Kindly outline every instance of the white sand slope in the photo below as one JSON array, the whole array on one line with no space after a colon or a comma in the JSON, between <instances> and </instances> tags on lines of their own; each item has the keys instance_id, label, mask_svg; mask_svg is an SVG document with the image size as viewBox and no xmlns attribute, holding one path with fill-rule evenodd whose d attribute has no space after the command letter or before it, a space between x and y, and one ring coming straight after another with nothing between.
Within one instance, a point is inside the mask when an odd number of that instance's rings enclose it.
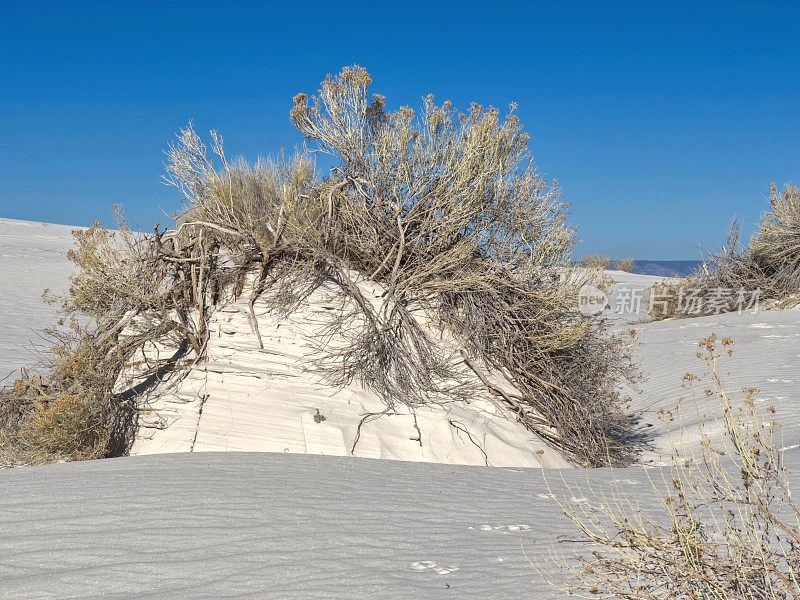
<instances>
[{"instance_id":1,"label":"white sand slope","mask_svg":"<svg viewBox=\"0 0 800 600\"><path fill-rule=\"evenodd\" d=\"M641 431L652 430L657 434L645 456L647 460L662 462L668 459L669 444L656 415L659 409L674 409L678 398L687 396L687 390L682 387L682 376L689 373L702 377L697 386L702 403L703 391L707 388L705 363L697 358L698 342L715 333L721 339L725 337L734 340L733 355L722 363L721 373L728 393L736 400L743 400L742 388L759 388L758 403L767 421L766 409L771 406L776 409L775 418L781 425L781 446L787 449L786 462L800 466L800 310L782 310L739 315L734 313L690 319L663 321L636 326L639 342L636 354L644 378L634 396L633 409L643 413ZM689 437L697 433L697 418L686 410ZM707 414L712 417L720 413L713 404Z\"/></svg>"},{"instance_id":2,"label":"white sand slope","mask_svg":"<svg viewBox=\"0 0 800 600\"><path fill-rule=\"evenodd\" d=\"M43 341L39 335L43 329L54 325L58 317L56 307L44 303L41 296L47 287L55 294L65 294L72 265L66 258L67 251L74 245L71 232L75 227L6 219L0 218L0 380L21 366L38 361Z\"/></svg>"},{"instance_id":3,"label":"white sand slope","mask_svg":"<svg viewBox=\"0 0 800 600\"><path fill-rule=\"evenodd\" d=\"M673 279L655 276L637 274L614 270L609 270L604 273L614 282L609 289L606 308L601 316L616 324L639 323L653 321L652 317L649 316L650 292L654 286L673 281Z\"/></svg>"},{"instance_id":4,"label":"white sand slope","mask_svg":"<svg viewBox=\"0 0 800 600\"><path fill-rule=\"evenodd\" d=\"M540 470L475 467L323 456L237 453L196 453L144 456L0 471L0 548L0 598L94 599L237 598L289 600L522 600L555 598L524 555L572 530L549 495ZM652 509L655 501L641 469L624 475L626 491L639 497ZM584 481L584 471L573 469L562 472L572 485ZM591 476L603 490L610 472L597 469ZM559 489L559 471L549 471ZM574 543L558 549L573 552Z\"/></svg>"},{"instance_id":5,"label":"white sand slope","mask_svg":"<svg viewBox=\"0 0 800 600\"><path fill-rule=\"evenodd\" d=\"M489 396L471 401L417 407L413 412L401 403L389 410L376 394L355 384L340 390L329 385L313 363L314 339L327 321L327 313L337 308L321 291L288 318L269 310L263 301L256 304L256 313L265 349L260 350L251 322L246 298L217 311L212 318L206 360L196 367L181 384L164 394L157 389L150 414L145 417L132 454L202 451L251 451L317 454L478 465L568 467L568 462L523 427L509 410L492 402Z\"/></svg>"},{"instance_id":6,"label":"white sand slope","mask_svg":"<svg viewBox=\"0 0 800 600\"><path fill-rule=\"evenodd\" d=\"M650 440L642 460L649 463L663 464L670 459L669 441L657 416L659 409L674 409L679 398L688 396L688 391L683 385L682 377L688 373L701 377L696 387L701 397L707 386L707 364L697 357L698 343L715 333L719 340L727 337L734 341L732 357L724 359L720 371L727 391L735 401L743 399L743 388L758 388L759 407L766 413L768 406L776 409L775 417L781 426L781 446L786 449L786 462L800 466L800 329L800 310L796 309L722 314L696 318L656 321L647 316L646 300L649 287L669 279L609 270L608 274L617 282L612 290L641 290L644 299L641 312L612 315L610 319L620 329L636 329L638 342L633 353L643 378L639 385L628 390L633 398L632 409L642 416L637 430ZM688 443L697 443L699 436L698 418L686 411L687 429L685 439ZM703 408L707 424L720 414L714 403Z\"/></svg>"}]
</instances>

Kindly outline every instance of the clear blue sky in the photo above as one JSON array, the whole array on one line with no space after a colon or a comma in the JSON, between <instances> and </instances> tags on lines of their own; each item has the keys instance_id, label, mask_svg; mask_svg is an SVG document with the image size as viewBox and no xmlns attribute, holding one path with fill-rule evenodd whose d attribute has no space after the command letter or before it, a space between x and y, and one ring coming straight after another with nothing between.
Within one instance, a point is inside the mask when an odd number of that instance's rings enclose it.
<instances>
[{"instance_id":1,"label":"clear blue sky","mask_svg":"<svg viewBox=\"0 0 800 600\"><path fill-rule=\"evenodd\" d=\"M132 222L148 228L179 204L175 191L160 183L164 150L172 135L191 118L199 130L219 129L230 154L268 155L303 142L287 119L292 97L300 91L313 92L324 75L348 64L359 63L373 73L375 91L387 95L390 105L418 105L427 92L465 107L471 100L504 108L514 100L532 138L532 150L541 171L561 182L583 241L579 251L652 259L696 259L699 246L717 247L732 216L741 217L748 231L766 205L767 184L800 181L800 4L753 2L539 2L376 3L112 2L0 3L0 216L84 225L98 219L109 223L113 203L122 202Z\"/></svg>"}]
</instances>

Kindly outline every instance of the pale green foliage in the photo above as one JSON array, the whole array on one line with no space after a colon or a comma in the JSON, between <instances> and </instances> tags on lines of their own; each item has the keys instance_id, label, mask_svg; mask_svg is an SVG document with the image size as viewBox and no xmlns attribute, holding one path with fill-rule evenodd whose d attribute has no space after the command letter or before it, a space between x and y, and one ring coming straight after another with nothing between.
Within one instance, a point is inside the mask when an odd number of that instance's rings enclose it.
<instances>
[{"instance_id":1,"label":"pale green foliage","mask_svg":"<svg viewBox=\"0 0 800 600\"><path fill-rule=\"evenodd\" d=\"M338 78L327 78L310 106L305 95L296 96L291 115L298 129L322 151L335 155L341 162L333 174L354 191L341 199L356 205L358 221L375 230L368 244L374 248L376 267L385 259L385 244L425 249L425 253L402 260L392 275L398 285L419 285L423 278L452 280L476 251L505 267L520 268L567 265L574 232L565 222L566 209L559 190L535 172L527 147L528 137L513 112L501 121L498 110L473 105L469 113L456 116L449 101L437 107L432 96L427 97L419 117L407 106L394 113L385 111L385 99L377 95L369 99L370 76L360 67L345 68ZM382 240L384 232L393 234L389 240Z\"/></svg>"},{"instance_id":2,"label":"pale green foliage","mask_svg":"<svg viewBox=\"0 0 800 600\"><path fill-rule=\"evenodd\" d=\"M117 318L127 310L151 308L159 303L159 289L162 283L161 274L154 271L142 250L146 248L148 241L134 234L118 210L118 230L109 231L96 222L90 229L74 231L75 248L69 251L68 257L79 269L72 278L69 297L65 299L67 310L76 311L95 319Z\"/></svg>"},{"instance_id":3,"label":"pale green foliage","mask_svg":"<svg viewBox=\"0 0 800 600\"><path fill-rule=\"evenodd\" d=\"M241 238L244 233L256 252L272 247L289 226L290 234L301 235L315 220L313 211L319 204L309 199L308 194L316 182L313 162L305 155L296 154L289 160L282 153L277 160L260 159L252 166L240 158L229 164L222 145L222 139L216 132L212 132L212 152L219 162L219 167L215 166L207 148L191 125L182 130L168 152L167 181L181 191L186 201L186 210L178 220L178 225L197 221L218 226L217 232L225 235L226 229L236 238ZM228 238L228 243L236 243Z\"/></svg>"}]
</instances>

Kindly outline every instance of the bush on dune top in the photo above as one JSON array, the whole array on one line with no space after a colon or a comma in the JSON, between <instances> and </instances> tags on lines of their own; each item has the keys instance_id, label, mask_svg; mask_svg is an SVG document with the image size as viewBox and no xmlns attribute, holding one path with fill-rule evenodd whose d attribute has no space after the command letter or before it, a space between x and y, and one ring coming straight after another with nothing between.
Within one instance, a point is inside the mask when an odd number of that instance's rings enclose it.
<instances>
[{"instance_id":1,"label":"bush on dune top","mask_svg":"<svg viewBox=\"0 0 800 600\"><path fill-rule=\"evenodd\" d=\"M630 273L632 272L636 265L635 260L631 257L627 257L613 262L613 268L617 270Z\"/></svg>"},{"instance_id":2,"label":"bush on dune top","mask_svg":"<svg viewBox=\"0 0 800 600\"><path fill-rule=\"evenodd\" d=\"M326 338L346 341L320 348L331 382L341 386L355 380L376 391L389 407L466 399L475 394L491 394L515 413L516 419L580 465L625 464L635 453L627 438L629 423L616 384L631 374L626 338L610 336L603 324L578 313L576 302L581 277L566 277L574 238L559 189L536 172L527 147L528 137L514 111L502 119L498 111L473 104L468 112L457 114L449 102L438 106L430 95L418 115L408 107L388 112L384 97L368 94L372 79L362 67L350 67L323 82L317 96L297 95L289 117L315 151L330 154L337 164L326 178L317 176L312 158L305 154L252 164L226 158L221 138L213 132L209 149L189 125L169 150L168 180L182 192L186 204L171 230L134 234L123 221L117 236L96 228L82 240L74 257L80 268L64 306L70 311L91 316L97 326L77 345L104 366L111 347L120 359L116 375L135 352L151 346L190 347L188 358L146 358L136 375L145 378L165 369L184 370L204 356L208 336L207 323L214 308L244 294L252 308L261 297L287 313L322 285L334 288L345 309L330 318ZM460 353L445 352L420 323L422 315L450 333L462 349ZM515 391L507 393L487 381L486 372L502 377ZM364 285L378 286L384 292L377 305L365 296ZM136 411L135 400L121 411L106 387L102 389L119 416ZM251 319L259 344L263 346L256 318ZM67 391L48 381L58 393Z\"/></svg>"}]
</instances>

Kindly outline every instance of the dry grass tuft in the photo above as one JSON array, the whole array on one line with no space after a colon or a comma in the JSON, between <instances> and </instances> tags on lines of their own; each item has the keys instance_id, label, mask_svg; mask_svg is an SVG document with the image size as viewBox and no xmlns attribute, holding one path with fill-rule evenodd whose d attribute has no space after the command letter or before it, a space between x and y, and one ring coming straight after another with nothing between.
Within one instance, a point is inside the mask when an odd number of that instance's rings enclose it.
<instances>
[{"instance_id":1,"label":"dry grass tuft","mask_svg":"<svg viewBox=\"0 0 800 600\"><path fill-rule=\"evenodd\" d=\"M764 415L758 408L755 389L745 389L743 402L735 403L725 390L719 374L720 360L731 354L732 340L711 337L701 343L699 355L708 363L709 373L702 395L695 392L701 379L690 374L683 377L692 401L681 401L675 411L661 411L672 445L672 467L651 482L662 507L659 514L646 514L627 496L615 478L612 493L603 493L587 483L588 490L568 490L566 494L592 496L588 503L557 502L582 534L578 541L586 546L588 554L569 560L554 551L552 564L536 564L540 572L561 592L587 598L667 599L782 600L800 597L800 511L792 499L789 480L777 442L778 428L771 406ZM696 441L686 428L686 409L699 419L700 439ZM553 565L566 577L554 579Z\"/></svg>"},{"instance_id":2,"label":"dry grass tuft","mask_svg":"<svg viewBox=\"0 0 800 600\"><path fill-rule=\"evenodd\" d=\"M130 428L131 412L124 405L114 402L112 390L122 364L114 351L105 356L88 343L72 345L61 345L54 347L51 368L47 377L28 375L16 381L13 386L0 391L0 465L5 466L98 458L115 454L120 446L126 446L129 432L119 431L126 424Z\"/></svg>"}]
</instances>

